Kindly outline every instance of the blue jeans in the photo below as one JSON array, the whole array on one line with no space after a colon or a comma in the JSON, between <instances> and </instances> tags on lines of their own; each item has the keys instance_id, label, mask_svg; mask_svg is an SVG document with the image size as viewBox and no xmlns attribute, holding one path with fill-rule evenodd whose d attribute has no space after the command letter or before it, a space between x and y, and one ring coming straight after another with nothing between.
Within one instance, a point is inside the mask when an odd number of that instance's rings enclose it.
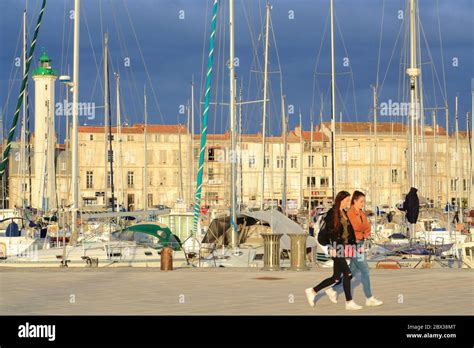
<instances>
[{"instance_id":1,"label":"blue jeans","mask_svg":"<svg viewBox=\"0 0 474 348\"><path fill-rule=\"evenodd\" d=\"M372 297L368 264L364 253L360 253L362 254L357 254L353 257L351 257L349 267L353 278L359 270L361 273L361 280L363 287L364 295L368 298ZM333 286L334 290L341 286L339 282ZM363 241L358 242L358 247L363 247L364 244Z\"/></svg>"}]
</instances>

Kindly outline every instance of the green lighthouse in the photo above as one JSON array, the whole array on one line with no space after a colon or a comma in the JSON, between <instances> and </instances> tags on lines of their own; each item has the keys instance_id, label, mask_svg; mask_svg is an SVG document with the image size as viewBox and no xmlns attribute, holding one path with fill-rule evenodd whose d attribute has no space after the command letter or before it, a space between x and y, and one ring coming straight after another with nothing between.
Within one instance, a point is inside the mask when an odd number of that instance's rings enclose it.
<instances>
[{"instance_id":1,"label":"green lighthouse","mask_svg":"<svg viewBox=\"0 0 474 348\"><path fill-rule=\"evenodd\" d=\"M51 68L51 60L48 56L44 50L39 60L39 67L33 70L32 73L33 76L38 75L52 75L57 76L57 71Z\"/></svg>"}]
</instances>

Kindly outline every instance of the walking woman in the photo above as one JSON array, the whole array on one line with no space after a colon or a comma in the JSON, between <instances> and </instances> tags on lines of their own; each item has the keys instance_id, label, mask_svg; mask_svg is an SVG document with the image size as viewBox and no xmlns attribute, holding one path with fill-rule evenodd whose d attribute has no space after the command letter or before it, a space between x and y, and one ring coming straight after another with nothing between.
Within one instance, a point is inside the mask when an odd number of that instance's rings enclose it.
<instances>
[{"instance_id":1,"label":"walking woman","mask_svg":"<svg viewBox=\"0 0 474 348\"><path fill-rule=\"evenodd\" d=\"M361 281L363 286L363 290L366 298L366 306L379 306L383 304L383 302L377 299L372 295L369 272L369 268L367 262L364 251L364 246L365 240L369 238L371 230L371 226L364 211L365 203L365 194L357 190L352 194L351 206L347 214L354 229L357 242L357 253L350 259L350 271L354 277L359 270L361 273ZM340 284L337 284L325 291L329 298L333 303L337 303L337 292L333 289Z\"/></svg>"},{"instance_id":2,"label":"walking woman","mask_svg":"<svg viewBox=\"0 0 474 348\"><path fill-rule=\"evenodd\" d=\"M313 307L316 295L322 290L337 283L342 275L342 279L343 287L346 299L346 310L358 310L362 308L352 300L351 289L351 282L352 274L345 258L353 255L356 241L354 231L345 210L350 207L350 194L346 191L342 191L337 194L334 205L326 214L324 232L328 235L330 244L328 250L333 262L333 275L329 278L325 279L313 288L308 288L305 291L309 305Z\"/></svg>"}]
</instances>

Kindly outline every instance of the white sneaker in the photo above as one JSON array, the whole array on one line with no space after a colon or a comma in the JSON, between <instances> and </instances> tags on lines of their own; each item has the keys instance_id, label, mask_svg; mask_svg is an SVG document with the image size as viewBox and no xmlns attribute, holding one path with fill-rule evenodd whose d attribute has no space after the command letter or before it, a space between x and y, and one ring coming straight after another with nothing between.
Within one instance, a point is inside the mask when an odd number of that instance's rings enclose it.
<instances>
[{"instance_id":1,"label":"white sneaker","mask_svg":"<svg viewBox=\"0 0 474 348\"><path fill-rule=\"evenodd\" d=\"M383 304L384 303L380 300L379 300L372 296L372 297L366 299L366 306L379 306Z\"/></svg>"},{"instance_id":2,"label":"white sneaker","mask_svg":"<svg viewBox=\"0 0 474 348\"><path fill-rule=\"evenodd\" d=\"M358 310L362 309L362 306L361 306L357 304L352 300L351 301L347 301L346 304L346 310Z\"/></svg>"},{"instance_id":3,"label":"white sneaker","mask_svg":"<svg viewBox=\"0 0 474 348\"><path fill-rule=\"evenodd\" d=\"M316 293L313 288L307 288L305 291L307 299L308 302L311 307L314 307L315 305L314 301L315 299Z\"/></svg>"},{"instance_id":4,"label":"white sneaker","mask_svg":"<svg viewBox=\"0 0 474 348\"><path fill-rule=\"evenodd\" d=\"M325 290L325 292L329 299L332 303L336 304L337 302L338 293L334 290L332 288L328 288L330 289Z\"/></svg>"}]
</instances>

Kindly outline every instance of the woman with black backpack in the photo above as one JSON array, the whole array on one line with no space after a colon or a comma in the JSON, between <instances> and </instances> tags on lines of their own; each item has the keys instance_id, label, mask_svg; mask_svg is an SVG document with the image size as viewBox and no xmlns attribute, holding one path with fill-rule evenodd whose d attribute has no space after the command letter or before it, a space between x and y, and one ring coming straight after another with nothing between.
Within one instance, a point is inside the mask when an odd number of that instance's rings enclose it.
<instances>
[{"instance_id":1,"label":"woman with black backpack","mask_svg":"<svg viewBox=\"0 0 474 348\"><path fill-rule=\"evenodd\" d=\"M324 280L314 287L306 289L305 291L309 305L314 307L317 293L326 288L335 284L339 281L342 273L343 287L346 299L346 310L358 310L362 308L352 300L351 289L351 284L352 274L346 261L346 257L353 257L355 250L356 240L354 230L346 213L346 209L350 207L351 194L346 191L340 191L337 195L333 207L328 211L324 220L324 224L319 233L318 238L319 243L324 246L328 245L328 252L333 261L333 276Z\"/></svg>"}]
</instances>

